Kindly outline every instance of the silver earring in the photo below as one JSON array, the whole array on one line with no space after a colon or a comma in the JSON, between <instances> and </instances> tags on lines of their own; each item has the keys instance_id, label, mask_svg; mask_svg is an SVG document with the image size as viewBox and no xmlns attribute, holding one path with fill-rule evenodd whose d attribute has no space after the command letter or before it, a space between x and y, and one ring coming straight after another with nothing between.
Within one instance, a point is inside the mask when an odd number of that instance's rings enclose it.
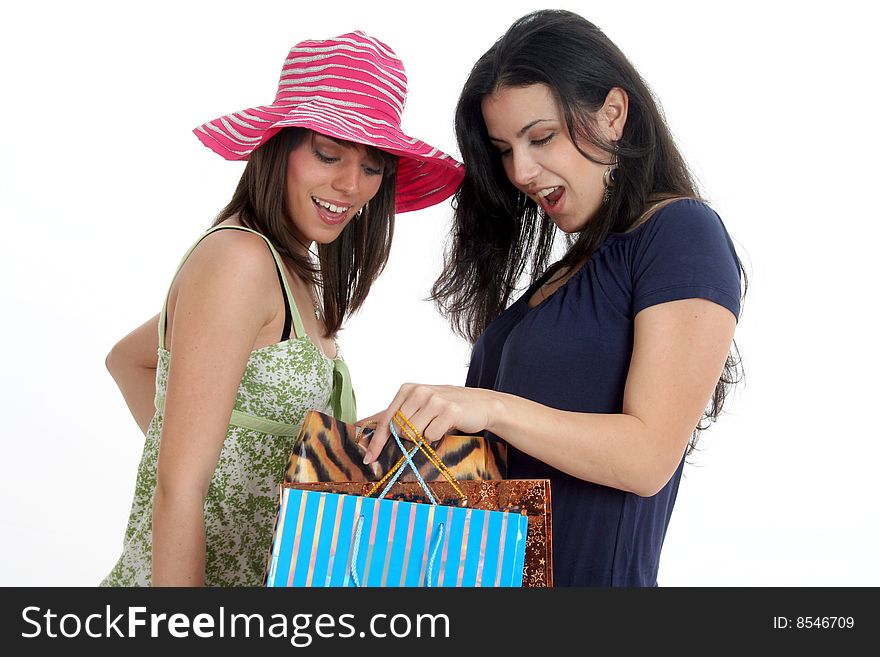
<instances>
[{"instance_id":1,"label":"silver earring","mask_svg":"<svg viewBox=\"0 0 880 657\"><path fill-rule=\"evenodd\" d=\"M357 212L354 218L356 220L360 219L364 211L368 209L368 202L362 206Z\"/></svg>"},{"instance_id":2,"label":"silver earring","mask_svg":"<svg viewBox=\"0 0 880 657\"><path fill-rule=\"evenodd\" d=\"M607 203L610 199L612 190L617 184L619 173L618 174L619 160L619 148L617 144L615 144L613 162L608 165L603 175L603 184L604 188L603 197L603 203Z\"/></svg>"}]
</instances>

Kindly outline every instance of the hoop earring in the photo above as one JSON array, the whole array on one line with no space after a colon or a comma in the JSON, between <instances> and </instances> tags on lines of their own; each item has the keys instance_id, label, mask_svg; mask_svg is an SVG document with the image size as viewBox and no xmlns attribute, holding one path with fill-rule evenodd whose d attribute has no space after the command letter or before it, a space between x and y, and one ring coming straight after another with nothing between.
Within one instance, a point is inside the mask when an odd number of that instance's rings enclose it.
<instances>
[{"instance_id":1,"label":"hoop earring","mask_svg":"<svg viewBox=\"0 0 880 657\"><path fill-rule=\"evenodd\" d=\"M607 203L610 199L612 193L612 189L617 185L619 174L619 146L615 143L613 162L608 165L603 175L603 184L604 188L603 195L603 203Z\"/></svg>"},{"instance_id":2,"label":"hoop earring","mask_svg":"<svg viewBox=\"0 0 880 657\"><path fill-rule=\"evenodd\" d=\"M360 219L365 210L368 210L368 206L369 202L367 202L359 209L355 215L354 219L356 220Z\"/></svg>"}]
</instances>

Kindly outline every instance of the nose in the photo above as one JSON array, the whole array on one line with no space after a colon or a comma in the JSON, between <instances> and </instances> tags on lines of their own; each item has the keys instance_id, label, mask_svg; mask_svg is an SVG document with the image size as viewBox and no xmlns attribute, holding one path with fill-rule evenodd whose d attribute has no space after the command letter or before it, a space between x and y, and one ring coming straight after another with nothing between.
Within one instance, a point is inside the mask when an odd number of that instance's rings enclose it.
<instances>
[{"instance_id":1,"label":"nose","mask_svg":"<svg viewBox=\"0 0 880 657\"><path fill-rule=\"evenodd\" d=\"M512 183L520 187L527 187L536 177L539 171L539 165L534 158L529 155L527 151L521 149L518 153L515 149L510 155L507 174Z\"/></svg>"},{"instance_id":2,"label":"nose","mask_svg":"<svg viewBox=\"0 0 880 657\"><path fill-rule=\"evenodd\" d=\"M335 190L347 194L351 194L356 191L359 183L360 171L360 166L356 163L345 163L337 169L332 185Z\"/></svg>"}]
</instances>

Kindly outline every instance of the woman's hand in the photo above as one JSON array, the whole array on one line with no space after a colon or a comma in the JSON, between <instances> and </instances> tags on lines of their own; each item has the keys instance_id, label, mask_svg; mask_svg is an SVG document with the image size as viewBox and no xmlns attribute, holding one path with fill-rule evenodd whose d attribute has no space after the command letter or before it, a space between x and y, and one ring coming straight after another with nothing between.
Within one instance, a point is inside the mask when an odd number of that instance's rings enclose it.
<instances>
[{"instance_id":1,"label":"woman's hand","mask_svg":"<svg viewBox=\"0 0 880 657\"><path fill-rule=\"evenodd\" d=\"M159 315L156 315L115 344L107 356L105 362L107 368L117 385L133 417L145 435L155 412L154 400L156 391L155 384L158 355L158 329Z\"/></svg>"},{"instance_id":2,"label":"woman's hand","mask_svg":"<svg viewBox=\"0 0 880 657\"><path fill-rule=\"evenodd\" d=\"M496 393L490 390L443 385L431 385L407 383L402 386L387 409L362 420L356 424L377 424L365 456L364 463L368 464L376 460L390 436L390 423L398 409L429 442L435 442L454 429L464 433L476 433L485 429L491 429L492 419L497 408Z\"/></svg>"}]
</instances>

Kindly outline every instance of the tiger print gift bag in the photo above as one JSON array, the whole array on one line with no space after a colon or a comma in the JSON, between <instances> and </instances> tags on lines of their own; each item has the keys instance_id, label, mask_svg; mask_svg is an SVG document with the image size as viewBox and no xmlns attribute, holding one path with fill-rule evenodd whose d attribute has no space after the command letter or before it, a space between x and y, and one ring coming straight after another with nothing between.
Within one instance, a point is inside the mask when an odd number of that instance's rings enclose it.
<instances>
[{"instance_id":1,"label":"tiger print gift bag","mask_svg":"<svg viewBox=\"0 0 880 657\"><path fill-rule=\"evenodd\" d=\"M400 457L390 440L377 460L368 465L362 463L372 429L343 422L331 416L311 409L306 415L285 469L284 483L339 482L376 482L387 474ZM450 473L458 480L497 480L506 477L506 445L499 441L491 441L483 436L463 435L446 435L433 448ZM426 481L437 481L443 479L442 474L423 451L417 451L412 458L419 475ZM416 481L415 471L408 469L400 477L400 481ZM404 444L410 444L411 438L403 435Z\"/></svg>"}]
</instances>

